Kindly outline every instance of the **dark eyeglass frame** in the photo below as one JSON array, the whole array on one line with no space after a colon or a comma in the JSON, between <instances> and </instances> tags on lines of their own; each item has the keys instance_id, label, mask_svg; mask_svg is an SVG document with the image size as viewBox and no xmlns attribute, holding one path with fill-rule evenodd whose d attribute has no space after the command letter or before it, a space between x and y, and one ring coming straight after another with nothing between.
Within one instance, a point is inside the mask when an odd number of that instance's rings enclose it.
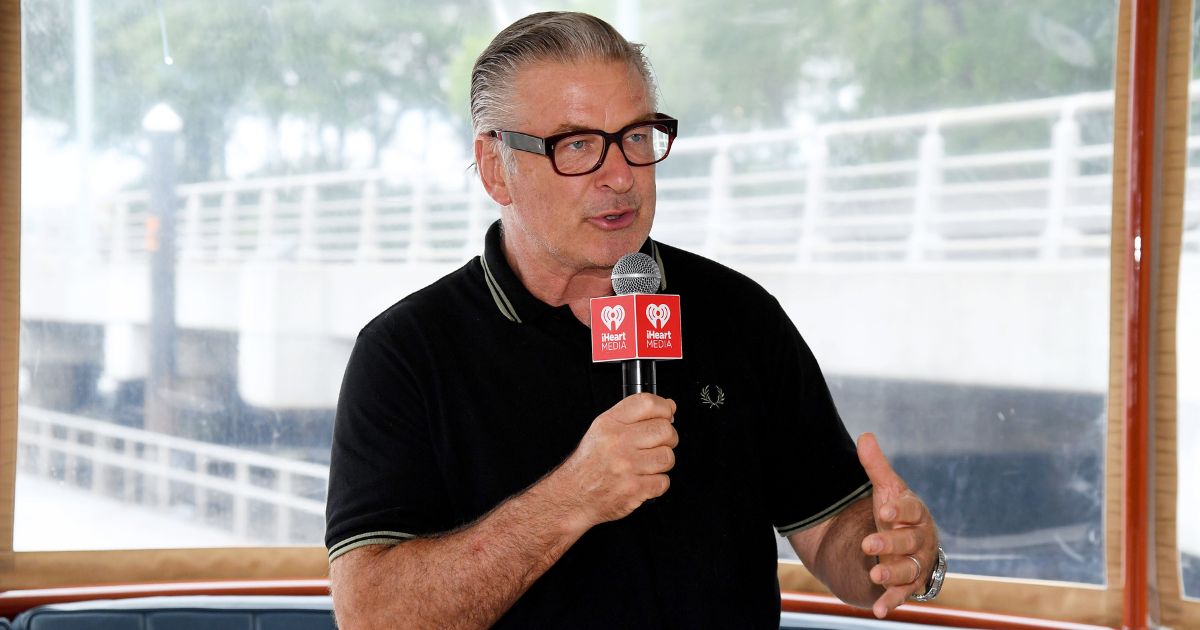
<instances>
[{"instance_id":1,"label":"dark eyeglass frame","mask_svg":"<svg viewBox=\"0 0 1200 630\"><path fill-rule=\"evenodd\" d=\"M610 145L617 144L627 164L631 166L648 166L662 161L668 156L678 132L678 120L662 113L655 113L653 118L634 122L612 133L594 129L574 130L544 137L540 137L510 130L493 130L487 135L498 139L510 148L546 156L549 160L554 171L561 176L580 176L593 173L604 164ZM582 134L595 134L604 138L605 144L595 165L588 170L577 173L565 173L559 170L554 155L554 147L560 140ZM660 158L651 162L637 163L630 160L620 140L629 130L649 125L661 125L666 127L668 135L667 149Z\"/></svg>"}]
</instances>

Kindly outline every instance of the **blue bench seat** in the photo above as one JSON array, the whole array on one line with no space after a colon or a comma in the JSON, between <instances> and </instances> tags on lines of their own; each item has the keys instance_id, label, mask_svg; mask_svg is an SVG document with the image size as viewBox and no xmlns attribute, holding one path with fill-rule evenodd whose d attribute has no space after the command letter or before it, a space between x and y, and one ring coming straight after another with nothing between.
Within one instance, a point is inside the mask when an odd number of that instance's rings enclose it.
<instances>
[{"instance_id":1,"label":"blue bench seat","mask_svg":"<svg viewBox=\"0 0 1200 630\"><path fill-rule=\"evenodd\" d=\"M25 630L335 630L331 601L328 596L166 596L108 600L97 600L40 606L18 615L13 623L13 629Z\"/></svg>"}]
</instances>

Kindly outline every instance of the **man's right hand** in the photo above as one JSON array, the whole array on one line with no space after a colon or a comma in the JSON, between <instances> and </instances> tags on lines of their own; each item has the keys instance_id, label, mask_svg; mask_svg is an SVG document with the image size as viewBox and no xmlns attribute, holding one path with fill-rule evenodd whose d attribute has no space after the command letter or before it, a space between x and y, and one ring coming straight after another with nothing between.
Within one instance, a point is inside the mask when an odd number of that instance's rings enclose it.
<instances>
[{"instance_id":1,"label":"man's right hand","mask_svg":"<svg viewBox=\"0 0 1200 630\"><path fill-rule=\"evenodd\" d=\"M394 546L370 545L348 551L331 563L330 574L339 627L392 627L396 619L403 619L406 627L489 627L593 525L626 517L648 499L662 495L670 485L666 472L673 469L678 436L672 424L676 403L648 393L627 397L594 420L574 453L548 476L507 500L469 526L438 536L418 537Z\"/></svg>"},{"instance_id":2,"label":"man's right hand","mask_svg":"<svg viewBox=\"0 0 1200 630\"><path fill-rule=\"evenodd\" d=\"M554 473L565 502L577 507L584 520L582 524L586 528L605 522L624 518L646 501L664 494L671 483L666 473L675 465L674 447L678 444L678 434L672 425L677 405L672 401L652 394L642 393L625 398L595 419L576 450Z\"/></svg>"}]
</instances>

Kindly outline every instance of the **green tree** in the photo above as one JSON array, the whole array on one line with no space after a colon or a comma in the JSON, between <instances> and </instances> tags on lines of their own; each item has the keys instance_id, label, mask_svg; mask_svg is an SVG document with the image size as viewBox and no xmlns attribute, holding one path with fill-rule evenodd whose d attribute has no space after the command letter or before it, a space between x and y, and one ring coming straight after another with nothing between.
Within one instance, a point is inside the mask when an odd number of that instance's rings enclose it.
<instances>
[{"instance_id":1,"label":"green tree","mask_svg":"<svg viewBox=\"0 0 1200 630\"><path fill-rule=\"evenodd\" d=\"M665 0L640 4L640 34L660 81L662 109L680 117L685 135L788 126L803 118L819 120L858 118L1024 99L1111 88L1116 9L1114 0L959 2L946 0L759 0ZM407 111L419 110L467 130L469 70L477 54L495 33L490 1L479 0L433 3L419 1L213 0L107 0L95 2L96 145L135 147L143 114L158 101L172 104L185 122L186 154L180 179L192 181L225 177L224 153L234 122L247 115L265 118L281 134L284 119L303 120L315 138L310 153L291 165L276 156L265 172L343 168L345 136L363 130L374 140L376 165L380 149L397 140L398 123ZM29 111L70 124L73 120L72 0L23 0ZM616 0L576 0L565 5L615 20ZM166 41L173 64L164 63Z\"/></svg>"},{"instance_id":2,"label":"green tree","mask_svg":"<svg viewBox=\"0 0 1200 630\"><path fill-rule=\"evenodd\" d=\"M1111 0L960 2L949 0L750 0L733 4L715 0L673 0L644 6L642 31L660 80L666 107L681 117L690 134L784 126L802 113L818 120L868 117L1051 96L1112 88L1116 3Z\"/></svg>"},{"instance_id":3,"label":"green tree","mask_svg":"<svg viewBox=\"0 0 1200 630\"><path fill-rule=\"evenodd\" d=\"M135 0L110 0L94 5L96 146L124 147L132 152L142 136L141 118L155 103L168 102L184 120L185 153L180 173L181 182L224 178L224 150L235 121L245 115L265 116L278 127L285 116L306 120L319 138L323 129L333 129L338 140L333 147L320 146L296 164L273 163L267 169L274 172L342 167L342 140L350 130L368 131L377 149L392 141L401 115L412 109L447 111L447 88L442 77L460 42L463 25L481 15L473 0L455 4L370 0L342 3L289 0L183 2ZM74 114L72 4L69 0L26 0L25 25L28 98L31 113L72 124Z\"/></svg>"}]
</instances>

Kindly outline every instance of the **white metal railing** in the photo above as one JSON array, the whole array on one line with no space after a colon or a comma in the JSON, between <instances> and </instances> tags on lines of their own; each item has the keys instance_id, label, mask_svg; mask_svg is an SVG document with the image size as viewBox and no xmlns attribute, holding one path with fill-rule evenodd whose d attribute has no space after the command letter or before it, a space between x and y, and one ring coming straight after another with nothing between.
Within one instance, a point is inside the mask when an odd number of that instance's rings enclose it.
<instances>
[{"instance_id":1,"label":"white metal railing","mask_svg":"<svg viewBox=\"0 0 1200 630\"><path fill-rule=\"evenodd\" d=\"M231 532L244 540L283 544L318 543L323 527L328 471L326 466L121 426L103 421L21 405L18 427L19 461L24 472L63 481L71 486L127 503L148 506Z\"/></svg>"},{"instance_id":2,"label":"white metal railing","mask_svg":"<svg viewBox=\"0 0 1200 630\"><path fill-rule=\"evenodd\" d=\"M1037 100L784 129L678 139L670 159L659 166L657 237L722 259L784 263L823 261L1029 258L1052 259L1108 255L1111 198L1111 91ZM332 263L457 261L478 252L484 226L497 215L497 208L468 177L456 189L437 188L426 173L392 183L381 170L311 174L233 182L208 182L180 186L179 246L181 260L197 262L241 261L249 258L311 260ZM143 255L148 193L134 190L109 201L105 255L115 261ZM1200 198L1188 195L1185 239L1188 248L1200 248ZM1188 169L1188 188L1200 187L1200 169ZM1039 142L1003 146L1005 138L1040 138ZM1189 151L1200 149L1200 135L1189 138ZM1200 100L1200 89L1193 85L1192 100Z\"/></svg>"}]
</instances>

